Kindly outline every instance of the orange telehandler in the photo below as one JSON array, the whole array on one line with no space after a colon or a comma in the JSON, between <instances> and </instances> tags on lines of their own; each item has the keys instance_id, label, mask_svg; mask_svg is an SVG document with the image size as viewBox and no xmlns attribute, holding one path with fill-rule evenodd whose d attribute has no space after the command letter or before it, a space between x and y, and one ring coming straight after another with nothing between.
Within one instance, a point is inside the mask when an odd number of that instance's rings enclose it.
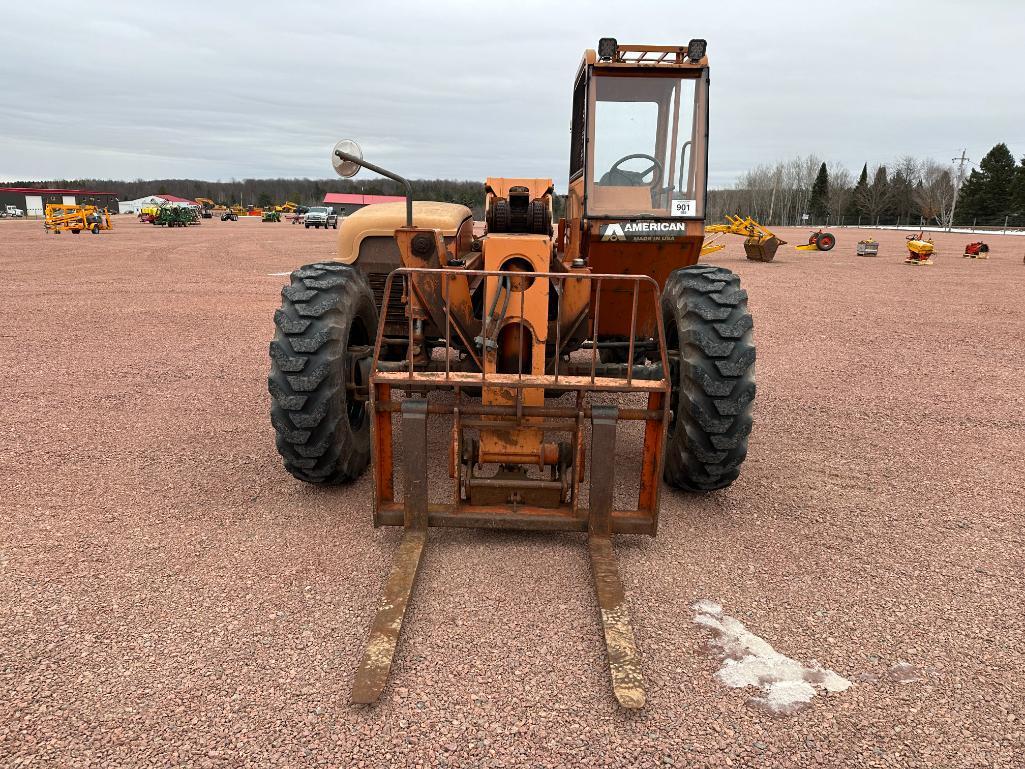
<instances>
[{"instance_id":1,"label":"orange telehandler","mask_svg":"<svg viewBox=\"0 0 1025 769\"><path fill-rule=\"evenodd\" d=\"M612 544L613 534L656 535L661 483L696 493L726 488L737 478L746 455L755 392L752 320L738 277L726 269L697 263L704 239L709 72L703 39L681 46L622 45L607 37L584 55L573 86L568 197L565 216L554 222L552 179L491 177L484 182L486 234L475 237L471 211L462 205L413 201L409 182L365 159L354 141L338 142L331 157L337 172L346 178L365 168L406 185L406 202L368 206L347 217L340 227L337 260L315 262L293 272L275 316L276 332L270 347L271 418L285 467L297 479L322 485L351 482L373 467L373 525L401 526L404 532L352 689L354 703L373 703L386 684L411 591L433 526L586 532L615 698L627 709L645 705L642 670ZM642 456L630 496L617 491L616 443L634 434ZM657 116L650 133L623 130L649 115ZM442 457L428 449L431 433L446 436Z\"/></svg>"}]
</instances>

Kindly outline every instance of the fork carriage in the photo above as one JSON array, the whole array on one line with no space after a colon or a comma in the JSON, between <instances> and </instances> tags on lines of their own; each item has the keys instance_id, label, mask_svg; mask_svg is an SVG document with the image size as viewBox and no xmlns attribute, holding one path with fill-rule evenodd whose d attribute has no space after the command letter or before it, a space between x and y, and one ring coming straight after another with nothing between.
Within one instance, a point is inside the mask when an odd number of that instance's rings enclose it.
<instances>
[{"instance_id":1,"label":"fork carriage","mask_svg":"<svg viewBox=\"0 0 1025 769\"><path fill-rule=\"evenodd\" d=\"M610 538L613 533L655 534L670 390L669 368L660 316L656 314L656 336L646 344L636 342L637 313L642 293L650 306L659 306L658 285L648 276L596 275L580 268L568 272L524 271L521 252L529 252L530 235L516 237L515 252L495 269L401 267L388 276L384 296L392 296L393 282L401 281L403 300L409 308L403 359L381 358L396 339L386 340L387 317L380 321L369 374L375 495L374 524L404 526L405 534L353 688L354 702L374 702L386 680L402 622L396 606L405 606L425 547L427 527L436 526L587 532L597 594L601 608L616 699L629 708L644 705L643 678ZM644 457L636 509L614 510L615 462L597 472L586 473L586 456L615 455L616 425L621 419L644 422ZM601 363L591 324L600 322L603 293L628 293L632 306L627 360L650 355L652 365ZM431 416L451 415L452 425L447 460L451 491L448 503L429 502L428 422ZM626 408L587 401L594 393L645 394L646 408ZM401 420L404 485L400 501L395 490L393 418ZM444 343L428 358L425 325L444 330ZM481 283L488 312L478 319L469 300ZM566 393L576 395L572 405L551 402ZM432 401L426 394L439 390L452 394ZM589 482L586 503L580 489L585 480ZM482 255L486 264L490 247L485 242ZM548 261L551 251L537 250ZM569 354L579 349L578 361Z\"/></svg>"},{"instance_id":2,"label":"fork carriage","mask_svg":"<svg viewBox=\"0 0 1025 769\"><path fill-rule=\"evenodd\" d=\"M403 296L421 298L440 281L443 317L435 320L445 331L444 345L429 359L415 360L418 349L411 312L405 358L385 361L381 357L385 323L380 324L369 378L374 419L375 525L404 525L408 502L395 501L392 414L400 414L405 442L407 418L415 436L430 415L452 415L453 423L447 463L453 491L449 503L424 503L429 525L589 531L590 508L607 509L610 532L655 534L658 494L670 390L669 365L660 321L650 352L653 364L609 364L599 361L597 344L580 339L582 329L591 338L589 315L563 313L564 296L593 297L600 308L603 287L625 284L633 297L634 317L642 290L653 304L658 302L658 287L650 277L534 272L511 273L500 270L399 268L387 280L403 282ZM585 475L586 429L595 421L637 420L645 423L645 458L637 507L633 510L611 510L611 471L596 488L592 479L589 506L582 504L579 489ZM469 285L484 280L496 287L497 307L506 293L517 310L498 322L453 319L452 298L470 296ZM587 403L589 393L646 394L647 408L629 408ZM406 484L426 471L426 453L413 450L414 471L406 466ZM439 389L452 393L451 403L429 402L415 396ZM540 323L530 324L527 295L545 311ZM546 402L545 393L554 398L570 393L576 395L574 404ZM600 442L606 454L614 449L615 433ZM474 346L453 346L454 334L463 341L478 340ZM486 465L500 465L496 473L486 476L479 470ZM633 342L627 342L630 360L637 357ZM516 290L517 282L532 284L528 290ZM585 351L572 361L568 353L578 349ZM480 401L466 397L468 392L481 393ZM396 400L394 391L403 391L406 397Z\"/></svg>"}]
</instances>

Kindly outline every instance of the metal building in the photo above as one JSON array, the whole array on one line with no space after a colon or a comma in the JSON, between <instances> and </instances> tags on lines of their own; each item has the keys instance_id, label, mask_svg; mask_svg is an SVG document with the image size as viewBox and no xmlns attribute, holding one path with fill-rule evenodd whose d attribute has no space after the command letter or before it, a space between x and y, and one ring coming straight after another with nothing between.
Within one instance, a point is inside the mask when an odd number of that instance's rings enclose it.
<instances>
[{"instance_id":1,"label":"metal building","mask_svg":"<svg viewBox=\"0 0 1025 769\"><path fill-rule=\"evenodd\" d=\"M43 216L46 204L92 205L106 209L112 213L118 213L118 198L115 193L73 189L21 187L0 187L0 209L7 205L12 205L24 211L27 216Z\"/></svg>"},{"instance_id":2,"label":"metal building","mask_svg":"<svg viewBox=\"0 0 1025 769\"><path fill-rule=\"evenodd\" d=\"M323 204L334 208L335 212L341 216L347 215L367 205L381 203L405 201L405 196L367 195L356 193L327 193L324 198Z\"/></svg>"},{"instance_id":3,"label":"metal building","mask_svg":"<svg viewBox=\"0 0 1025 769\"><path fill-rule=\"evenodd\" d=\"M137 214L142 208L154 206L159 207L165 202L163 198L158 196L147 196L138 199L119 202L119 212L123 214Z\"/></svg>"},{"instance_id":4,"label":"metal building","mask_svg":"<svg viewBox=\"0 0 1025 769\"><path fill-rule=\"evenodd\" d=\"M157 194L148 196L134 200L119 202L120 213L124 213L137 214L142 208L155 206L160 207L164 205L179 206L185 206L197 208L201 208L200 204L192 200L168 194Z\"/></svg>"}]
</instances>

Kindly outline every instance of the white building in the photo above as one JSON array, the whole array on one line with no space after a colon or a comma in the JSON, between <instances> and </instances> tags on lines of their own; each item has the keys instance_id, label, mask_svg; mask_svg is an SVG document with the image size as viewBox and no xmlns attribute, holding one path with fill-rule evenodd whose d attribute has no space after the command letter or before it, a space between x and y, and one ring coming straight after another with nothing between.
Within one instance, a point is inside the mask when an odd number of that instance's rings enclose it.
<instances>
[{"instance_id":1,"label":"white building","mask_svg":"<svg viewBox=\"0 0 1025 769\"><path fill-rule=\"evenodd\" d=\"M165 205L180 206L186 206L200 208L201 206L194 201L167 194L147 196L136 200L119 202L119 213L137 214L142 208L155 206L158 207Z\"/></svg>"},{"instance_id":2,"label":"white building","mask_svg":"<svg viewBox=\"0 0 1025 769\"><path fill-rule=\"evenodd\" d=\"M155 196L148 196L135 200L119 202L119 213L124 214L137 214L143 207L160 206L165 202L163 198Z\"/></svg>"}]
</instances>

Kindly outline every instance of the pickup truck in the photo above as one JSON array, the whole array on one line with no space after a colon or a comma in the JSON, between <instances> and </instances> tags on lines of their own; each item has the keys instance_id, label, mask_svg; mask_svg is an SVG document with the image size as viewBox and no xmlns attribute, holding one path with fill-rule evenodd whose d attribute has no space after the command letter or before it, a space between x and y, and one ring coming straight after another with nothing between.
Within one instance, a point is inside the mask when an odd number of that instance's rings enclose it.
<instances>
[{"instance_id":1,"label":"pickup truck","mask_svg":"<svg viewBox=\"0 0 1025 769\"><path fill-rule=\"evenodd\" d=\"M12 205L5 205L3 209L0 209L0 216L15 218L20 218L25 216L24 211Z\"/></svg>"},{"instance_id":2,"label":"pickup truck","mask_svg":"<svg viewBox=\"0 0 1025 769\"><path fill-rule=\"evenodd\" d=\"M305 216L304 223L305 228L315 227L319 228L321 227L338 229L338 218L332 207L310 207Z\"/></svg>"}]
</instances>

